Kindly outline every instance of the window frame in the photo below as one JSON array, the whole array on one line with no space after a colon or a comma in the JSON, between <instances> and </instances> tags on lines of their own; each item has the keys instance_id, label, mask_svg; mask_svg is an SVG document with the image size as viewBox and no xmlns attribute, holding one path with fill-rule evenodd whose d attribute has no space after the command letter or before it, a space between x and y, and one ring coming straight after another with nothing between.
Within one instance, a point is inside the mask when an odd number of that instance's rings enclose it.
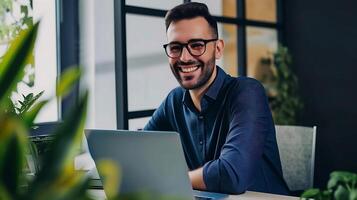
<instances>
[{"instance_id":1,"label":"window frame","mask_svg":"<svg viewBox=\"0 0 357 200\"><path fill-rule=\"evenodd\" d=\"M78 1L66 0L55 0L56 12L56 30L57 66L57 78L56 82L58 83L61 73L70 67L79 67L79 23ZM62 123L64 117L73 106L78 103L79 91L79 82L74 87L74 88L67 97L62 99L58 99L58 120L56 121L36 123L35 125L37 128L30 131L30 136L35 136L46 135L50 134L55 127Z\"/></svg>"}]
</instances>

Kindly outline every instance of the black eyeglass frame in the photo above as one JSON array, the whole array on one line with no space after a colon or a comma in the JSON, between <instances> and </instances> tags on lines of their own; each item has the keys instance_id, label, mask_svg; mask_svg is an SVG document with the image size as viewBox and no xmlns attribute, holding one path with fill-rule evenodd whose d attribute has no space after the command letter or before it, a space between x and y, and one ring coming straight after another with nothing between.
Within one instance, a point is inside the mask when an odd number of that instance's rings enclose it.
<instances>
[{"instance_id":1,"label":"black eyeglass frame","mask_svg":"<svg viewBox=\"0 0 357 200\"><path fill-rule=\"evenodd\" d=\"M163 45L163 47L165 50L166 55L171 58L178 58L182 55L183 49L184 48L186 48L190 54L190 55L195 56L200 56L204 54L206 50L206 47L207 43L211 42L216 41L219 39L217 38L213 39L207 39L209 40L201 39L194 39L190 40L186 43L174 42L168 43ZM201 42L201 40L204 44L204 50L201 54L197 55L193 54L188 46L190 43L195 42ZM180 55L173 57L168 54L167 50L167 46L171 44L177 44L181 45Z\"/></svg>"}]
</instances>

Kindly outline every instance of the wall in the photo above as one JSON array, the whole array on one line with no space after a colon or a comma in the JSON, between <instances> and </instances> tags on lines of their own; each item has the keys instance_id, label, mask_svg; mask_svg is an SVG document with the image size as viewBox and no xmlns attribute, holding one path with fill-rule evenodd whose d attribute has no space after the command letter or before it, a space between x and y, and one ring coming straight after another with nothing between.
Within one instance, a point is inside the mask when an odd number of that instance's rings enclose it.
<instances>
[{"instance_id":1,"label":"wall","mask_svg":"<svg viewBox=\"0 0 357 200\"><path fill-rule=\"evenodd\" d=\"M314 1L304 0L296 1L285 1L285 20L286 42L293 56L293 70L296 72L301 84L301 90L305 104L305 108L301 121L302 125L317 125L317 139L315 171L315 185L321 187L325 187L329 174L333 170L349 170L357 172L357 125L357 84L355 83L357 71L357 27L356 23L357 15L357 1L349 0L337 1L332 1L318 0Z\"/></svg>"},{"instance_id":2,"label":"wall","mask_svg":"<svg viewBox=\"0 0 357 200\"><path fill-rule=\"evenodd\" d=\"M114 43L114 0L79 0L80 52L80 62L84 69L84 75L82 78L81 87L89 89L89 107L86 128L116 129L116 103L115 80L115 66Z\"/></svg>"}]
</instances>

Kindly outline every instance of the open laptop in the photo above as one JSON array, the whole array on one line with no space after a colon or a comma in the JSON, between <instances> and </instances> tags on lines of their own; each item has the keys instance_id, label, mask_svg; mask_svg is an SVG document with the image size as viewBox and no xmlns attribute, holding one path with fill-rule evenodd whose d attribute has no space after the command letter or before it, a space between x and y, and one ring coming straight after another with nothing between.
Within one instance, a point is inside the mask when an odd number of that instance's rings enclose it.
<instances>
[{"instance_id":1,"label":"open laptop","mask_svg":"<svg viewBox=\"0 0 357 200\"><path fill-rule=\"evenodd\" d=\"M121 194L128 194L138 192L148 192L156 195L172 197L182 199L221 199L227 196L223 194L197 191L193 190L188 175L188 171L180 139L179 134L174 132L138 131L106 130L86 130L86 135L90 152L92 157L96 163L102 159L110 159L115 162L120 166L122 172L121 177L121 182L119 190Z\"/></svg>"}]
</instances>

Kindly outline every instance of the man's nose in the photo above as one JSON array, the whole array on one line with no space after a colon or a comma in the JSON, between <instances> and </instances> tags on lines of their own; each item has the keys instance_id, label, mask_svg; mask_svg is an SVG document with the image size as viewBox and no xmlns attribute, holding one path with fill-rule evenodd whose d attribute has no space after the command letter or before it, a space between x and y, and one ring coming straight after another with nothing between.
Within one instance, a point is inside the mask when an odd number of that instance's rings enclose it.
<instances>
[{"instance_id":1,"label":"man's nose","mask_svg":"<svg viewBox=\"0 0 357 200\"><path fill-rule=\"evenodd\" d=\"M182 52L180 58L181 61L185 62L189 61L193 59L193 57L188 50L187 47L183 47Z\"/></svg>"}]
</instances>

